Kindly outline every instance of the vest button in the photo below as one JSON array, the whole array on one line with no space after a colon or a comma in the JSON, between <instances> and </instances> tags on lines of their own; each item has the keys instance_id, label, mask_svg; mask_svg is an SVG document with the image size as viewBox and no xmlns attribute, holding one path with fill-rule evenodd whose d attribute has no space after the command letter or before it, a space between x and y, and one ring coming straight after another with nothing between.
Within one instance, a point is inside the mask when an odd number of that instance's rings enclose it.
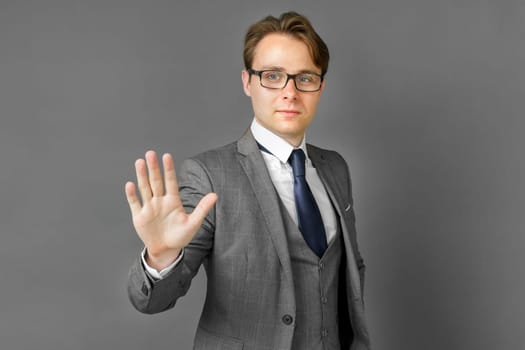
<instances>
[{"instance_id":1,"label":"vest button","mask_svg":"<svg viewBox=\"0 0 525 350\"><path fill-rule=\"evenodd\" d=\"M321 299L321 302L324 304L326 304L328 301L327 297L323 296Z\"/></svg>"},{"instance_id":2,"label":"vest button","mask_svg":"<svg viewBox=\"0 0 525 350\"><path fill-rule=\"evenodd\" d=\"M282 317L282 321L285 325L289 325L293 323L293 317L291 315L287 314Z\"/></svg>"}]
</instances>

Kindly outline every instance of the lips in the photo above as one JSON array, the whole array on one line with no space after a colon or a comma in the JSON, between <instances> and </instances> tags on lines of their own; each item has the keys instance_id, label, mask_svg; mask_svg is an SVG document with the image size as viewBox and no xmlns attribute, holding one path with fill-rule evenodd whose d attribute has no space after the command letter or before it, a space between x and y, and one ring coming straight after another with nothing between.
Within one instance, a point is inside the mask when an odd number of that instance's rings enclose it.
<instances>
[{"instance_id":1,"label":"lips","mask_svg":"<svg viewBox=\"0 0 525 350\"><path fill-rule=\"evenodd\" d=\"M283 115L290 116L294 116L300 114L300 111L292 109L280 109L276 111Z\"/></svg>"}]
</instances>

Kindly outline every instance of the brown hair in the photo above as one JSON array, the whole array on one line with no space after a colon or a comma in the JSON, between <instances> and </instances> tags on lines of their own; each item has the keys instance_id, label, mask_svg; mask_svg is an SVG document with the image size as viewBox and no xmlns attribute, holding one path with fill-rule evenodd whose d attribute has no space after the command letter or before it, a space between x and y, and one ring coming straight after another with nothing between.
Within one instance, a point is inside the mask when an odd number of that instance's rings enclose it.
<instances>
[{"instance_id":1,"label":"brown hair","mask_svg":"<svg viewBox=\"0 0 525 350\"><path fill-rule=\"evenodd\" d=\"M244 64L246 69L252 68L253 59L255 54L255 49L257 45L266 35L274 33L281 33L289 35L305 43L309 48L314 64L320 68L322 77L327 72L329 60L329 51L327 46L320 36L318 35L309 21L306 17L295 12L285 12L278 18L272 16L268 16L250 26L247 31L245 37L243 54Z\"/></svg>"}]
</instances>

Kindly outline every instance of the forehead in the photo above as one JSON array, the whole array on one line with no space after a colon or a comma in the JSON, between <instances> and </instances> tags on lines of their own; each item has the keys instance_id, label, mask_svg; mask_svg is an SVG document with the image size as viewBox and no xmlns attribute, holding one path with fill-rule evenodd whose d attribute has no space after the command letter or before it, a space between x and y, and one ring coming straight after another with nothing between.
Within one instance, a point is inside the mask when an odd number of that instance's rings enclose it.
<instances>
[{"instance_id":1,"label":"forehead","mask_svg":"<svg viewBox=\"0 0 525 350\"><path fill-rule=\"evenodd\" d=\"M308 47L303 41L286 34L281 34L273 33L265 36L256 46L252 65L254 69L258 70L272 68L280 68L290 73L293 73L307 70L317 72L321 69L315 65Z\"/></svg>"}]
</instances>

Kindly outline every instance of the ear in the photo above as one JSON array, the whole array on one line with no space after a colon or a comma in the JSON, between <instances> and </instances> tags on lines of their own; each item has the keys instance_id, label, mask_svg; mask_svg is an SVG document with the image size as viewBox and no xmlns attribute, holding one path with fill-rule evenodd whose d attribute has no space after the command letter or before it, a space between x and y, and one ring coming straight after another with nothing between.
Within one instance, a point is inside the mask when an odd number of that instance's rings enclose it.
<instances>
[{"instance_id":1,"label":"ear","mask_svg":"<svg viewBox=\"0 0 525 350\"><path fill-rule=\"evenodd\" d=\"M323 79L320 90L319 89L319 93L321 96L324 89L326 80Z\"/></svg>"},{"instance_id":2,"label":"ear","mask_svg":"<svg viewBox=\"0 0 525 350\"><path fill-rule=\"evenodd\" d=\"M250 83L250 75L246 70L242 70L242 74L241 75L243 88L244 92L247 96L251 96Z\"/></svg>"}]
</instances>

